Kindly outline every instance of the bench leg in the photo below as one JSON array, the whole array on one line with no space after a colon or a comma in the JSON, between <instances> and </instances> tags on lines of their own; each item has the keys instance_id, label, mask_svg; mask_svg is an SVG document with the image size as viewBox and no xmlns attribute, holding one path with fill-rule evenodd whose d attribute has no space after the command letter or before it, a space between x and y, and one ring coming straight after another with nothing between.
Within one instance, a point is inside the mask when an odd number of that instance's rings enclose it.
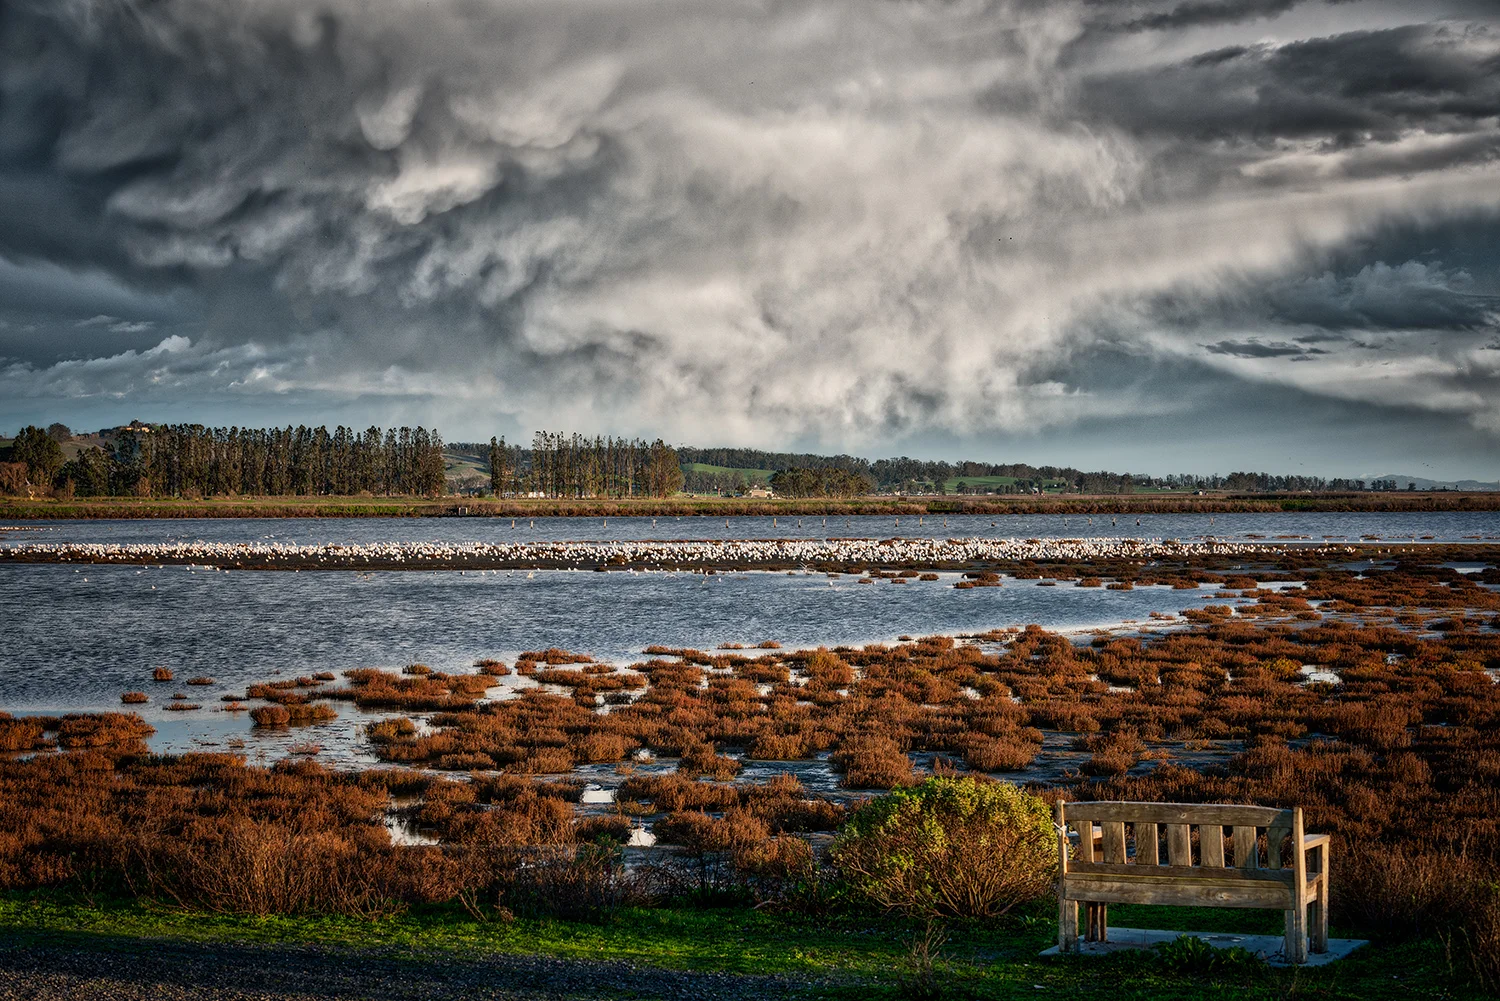
<instances>
[{"instance_id":1,"label":"bench leg","mask_svg":"<svg viewBox=\"0 0 1500 1001\"><path fill-rule=\"evenodd\" d=\"M1086 904L1086 927L1085 940L1091 942L1107 942L1107 904L1091 902Z\"/></svg>"},{"instance_id":2,"label":"bench leg","mask_svg":"<svg viewBox=\"0 0 1500 1001\"><path fill-rule=\"evenodd\" d=\"M1079 951L1078 930L1078 905L1076 901L1060 899L1059 904L1059 937L1058 941L1059 951L1063 953L1075 953Z\"/></svg>"},{"instance_id":3,"label":"bench leg","mask_svg":"<svg viewBox=\"0 0 1500 1001\"><path fill-rule=\"evenodd\" d=\"M1290 963L1299 964L1305 963L1307 958L1306 912L1301 906L1285 912L1285 930L1283 952L1284 959Z\"/></svg>"},{"instance_id":4,"label":"bench leg","mask_svg":"<svg viewBox=\"0 0 1500 1001\"><path fill-rule=\"evenodd\" d=\"M1326 953L1328 949L1328 897L1327 872L1322 877L1317 900L1310 905L1309 933L1310 941L1310 952L1315 953Z\"/></svg>"}]
</instances>

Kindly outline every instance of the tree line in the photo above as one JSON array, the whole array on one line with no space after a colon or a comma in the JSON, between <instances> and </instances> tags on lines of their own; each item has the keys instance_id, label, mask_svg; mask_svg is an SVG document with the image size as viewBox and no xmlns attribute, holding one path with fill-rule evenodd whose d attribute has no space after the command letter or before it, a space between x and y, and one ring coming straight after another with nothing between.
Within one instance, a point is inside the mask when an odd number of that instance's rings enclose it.
<instances>
[{"instance_id":1,"label":"tree line","mask_svg":"<svg viewBox=\"0 0 1500 1001\"><path fill-rule=\"evenodd\" d=\"M874 485L868 474L862 474L839 468L826 467L819 469L796 468L779 471L771 477L770 484L774 493L780 496L799 498L822 497L855 497L872 492Z\"/></svg>"},{"instance_id":2,"label":"tree line","mask_svg":"<svg viewBox=\"0 0 1500 1001\"><path fill-rule=\"evenodd\" d=\"M1067 466L916 459L904 456L872 460L845 454L833 455L775 452L744 448L678 448L683 464L695 463L737 469L762 469L782 473L803 470L819 473L835 469L868 482L871 490L882 492L941 493L954 481L1006 478L1015 483L967 483L960 492L1028 493L1043 489L1085 494L1128 494L1140 490L1205 490L1261 493L1396 490L1396 481L1372 481L1299 475L1279 475L1260 472L1235 472L1225 475L1176 474L1156 476L1125 472L1089 471ZM690 485L720 491L744 484L742 475L698 471L689 475ZM854 481L845 477L828 478L832 490L824 496L843 496L838 491ZM813 481L803 476L783 481L800 491ZM787 496L808 496L799 492Z\"/></svg>"},{"instance_id":3,"label":"tree line","mask_svg":"<svg viewBox=\"0 0 1500 1001\"><path fill-rule=\"evenodd\" d=\"M489 465L491 491L496 495L537 495L562 498L608 497L615 498L672 496L683 488L683 475L678 453L660 439L654 441L539 431L534 434L530 450L507 444L503 437L492 438L483 455ZM477 455L482 454L476 446L456 446Z\"/></svg>"},{"instance_id":4,"label":"tree line","mask_svg":"<svg viewBox=\"0 0 1500 1001\"><path fill-rule=\"evenodd\" d=\"M1338 492L1398 489L1394 480L1371 481L1248 472L1214 475L1176 474L1158 477L1048 465L863 457L731 448L670 447L664 441L537 431L527 449L497 436L487 443L445 445L437 430L371 427L361 432L348 427L212 428L201 425L146 425L134 423L91 438L103 444L62 449L74 437L66 426L24 427L12 444L9 462L0 462L0 493L19 493L29 489L84 496L438 495L448 490L444 451L469 456L495 495L588 498L668 497L685 488L698 493L737 494L750 485L741 470L766 470L774 493L788 497L849 497L872 493L1030 493L1044 490L1093 495L1128 494L1141 490L1207 490L1249 493ZM718 469L689 469L696 464Z\"/></svg>"},{"instance_id":5,"label":"tree line","mask_svg":"<svg viewBox=\"0 0 1500 1001\"><path fill-rule=\"evenodd\" d=\"M444 444L438 432L421 427L355 430L347 427L219 428L183 424L131 427L102 439L104 444L81 448L68 460L56 436L36 427L23 428L12 445L10 466L24 467L26 481L33 487L49 488L69 496L195 497L237 495L251 496L320 495L440 495L445 490ZM17 470L5 470L5 480L14 481Z\"/></svg>"}]
</instances>

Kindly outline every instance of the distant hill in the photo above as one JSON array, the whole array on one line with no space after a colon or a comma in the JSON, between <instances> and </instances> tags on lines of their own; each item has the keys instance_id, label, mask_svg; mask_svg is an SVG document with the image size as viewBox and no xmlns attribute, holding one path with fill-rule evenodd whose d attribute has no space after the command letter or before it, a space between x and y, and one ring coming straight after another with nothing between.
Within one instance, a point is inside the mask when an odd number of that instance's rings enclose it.
<instances>
[{"instance_id":1,"label":"distant hill","mask_svg":"<svg viewBox=\"0 0 1500 1001\"><path fill-rule=\"evenodd\" d=\"M1424 491L1445 489L1459 491L1479 492L1500 491L1500 482L1471 480L1441 481L1411 475L1390 473L1380 476L1370 476L1365 478L1367 483L1377 480L1391 480L1396 482L1399 490L1405 490L1408 484L1415 484L1415 489Z\"/></svg>"}]
</instances>

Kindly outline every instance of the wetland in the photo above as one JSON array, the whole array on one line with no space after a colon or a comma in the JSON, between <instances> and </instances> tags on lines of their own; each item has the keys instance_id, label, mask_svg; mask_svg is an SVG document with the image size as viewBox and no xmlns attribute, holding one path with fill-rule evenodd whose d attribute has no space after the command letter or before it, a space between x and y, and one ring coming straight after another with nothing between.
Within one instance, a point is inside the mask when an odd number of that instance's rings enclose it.
<instances>
[{"instance_id":1,"label":"wetland","mask_svg":"<svg viewBox=\"0 0 1500 1001\"><path fill-rule=\"evenodd\" d=\"M1336 925L1381 940L1451 934L1457 964L1483 978L1500 908L1488 891L1500 857L1500 567L1484 521L1392 527L1373 518L1329 539L1275 539L1241 524L1237 540L1044 536L967 540L970 555L922 569L839 555L824 566L785 570L353 569L242 571L206 563L0 561L6 669L1 677L0 884L13 893L93 892L220 913L373 915L444 906L481 916L553 913L581 921L681 899L733 901L804 914L848 907L828 848L868 800L939 776L1018 784L1044 798L1244 802L1303 806L1311 827L1335 835ZM59 538L74 546L200 545L138 526L86 523L94 533ZM358 540L359 529L315 523L311 545L463 546L462 538ZM549 531L597 547L624 543L576 522ZM263 525L200 540L233 547ZM31 545L32 533L15 532L4 545Z\"/></svg>"}]
</instances>

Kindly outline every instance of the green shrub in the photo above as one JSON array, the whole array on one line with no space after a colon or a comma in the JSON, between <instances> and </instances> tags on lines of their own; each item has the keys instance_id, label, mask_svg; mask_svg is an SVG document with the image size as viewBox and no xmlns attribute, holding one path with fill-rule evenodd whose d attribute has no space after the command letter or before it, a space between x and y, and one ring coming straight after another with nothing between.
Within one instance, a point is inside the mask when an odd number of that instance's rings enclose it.
<instances>
[{"instance_id":1,"label":"green shrub","mask_svg":"<svg viewBox=\"0 0 1500 1001\"><path fill-rule=\"evenodd\" d=\"M1198 937L1183 935L1170 942L1157 943L1153 948L1153 954L1164 968L1178 974L1214 977L1222 975L1240 975L1263 972L1266 964L1254 954L1241 947L1218 948Z\"/></svg>"},{"instance_id":2,"label":"green shrub","mask_svg":"<svg viewBox=\"0 0 1500 1001\"><path fill-rule=\"evenodd\" d=\"M1057 847L1050 810L1044 801L1009 783L989 783L969 778L934 778L871 800L854 814L832 848L832 859L853 893L885 909L921 916L993 917L1048 894L1055 876Z\"/></svg>"}]
</instances>

